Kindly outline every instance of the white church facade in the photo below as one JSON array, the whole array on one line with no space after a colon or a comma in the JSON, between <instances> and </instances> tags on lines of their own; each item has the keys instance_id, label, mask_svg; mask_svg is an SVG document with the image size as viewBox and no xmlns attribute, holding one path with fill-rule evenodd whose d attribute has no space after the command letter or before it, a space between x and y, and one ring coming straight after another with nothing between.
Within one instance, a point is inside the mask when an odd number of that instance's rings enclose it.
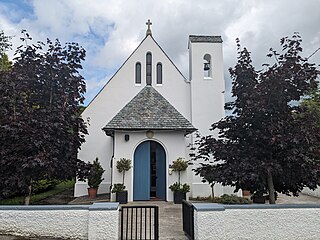
<instances>
[{"instance_id":1,"label":"white church facade","mask_svg":"<svg viewBox=\"0 0 320 240\"><path fill-rule=\"evenodd\" d=\"M178 174L172 171L170 167L173 161L180 157L190 161L193 152L190 148L195 140L195 132L198 131L202 135L208 135L211 124L224 117L224 84L222 42L221 36L189 36L189 79L186 79L154 39L149 24L146 36L139 45L87 107L82 115L83 119L89 119L88 130L89 134L79 153L79 158L85 161L91 161L98 157L101 164L105 170L104 179L99 188L99 193L109 193L112 185L122 182L122 175L116 170L116 162L123 157L132 160L132 168L125 174L125 184L128 194L129 201L158 199L168 201L173 201L173 194L168 187L178 180ZM181 182L190 184L191 190L187 196L209 196L211 192L210 186L206 183L202 183L200 178L191 170L193 166L189 166L187 171L181 173ZM87 182L76 181L74 196L87 195ZM234 189L216 184L214 188L215 195L231 194Z\"/></svg>"}]
</instances>

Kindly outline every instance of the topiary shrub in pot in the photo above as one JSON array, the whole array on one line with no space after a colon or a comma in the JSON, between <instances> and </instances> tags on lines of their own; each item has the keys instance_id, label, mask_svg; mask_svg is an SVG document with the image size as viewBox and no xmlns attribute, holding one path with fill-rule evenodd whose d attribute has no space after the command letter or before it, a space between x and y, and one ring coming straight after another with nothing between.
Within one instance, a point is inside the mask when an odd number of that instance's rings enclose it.
<instances>
[{"instance_id":1,"label":"topiary shrub in pot","mask_svg":"<svg viewBox=\"0 0 320 240\"><path fill-rule=\"evenodd\" d=\"M122 173L122 184L118 183L113 185L112 193L116 193L116 201L120 203L121 204L126 204L128 201L128 194L126 188L124 184L125 174L125 172L130 170L131 168L131 161L130 159L122 158L118 161L117 162L116 167L119 173Z\"/></svg>"},{"instance_id":2,"label":"topiary shrub in pot","mask_svg":"<svg viewBox=\"0 0 320 240\"><path fill-rule=\"evenodd\" d=\"M188 161L181 159L183 158L179 158L172 162L172 164L171 167L173 171L178 172L178 182L176 182L173 184L169 186L170 190L173 191L174 195L174 203L177 204L181 204L182 202L182 200L186 200L186 193L190 191L190 185L186 184L181 184L180 180L181 178L181 172L186 170L188 166Z\"/></svg>"},{"instance_id":3,"label":"topiary shrub in pot","mask_svg":"<svg viewBox=\"0 0 320 240\"><path fill-rule=\"evenodd\" d=\"M99 161L98 162L98 158L96 158L91 165L88 175L88 179L87 177L89 187L88 190L88 194L90 198L96 198L98 189L100 184L104 179L102 176L105 170L102 167Z\"/></svg>"},{"instance_id":4,"label":"topiary shrub in pot","mask_svg":"<svg viewBox=\"0 0 320 240\"><path fill-rule=\"evenodd\" d=\"M171 189L169 190L173 191L174 195L174 203L177 204L181 204L182 202L182 200L186 200L186 193L190 191L190 185L186 184L180 184L177 182L176 182L168 187Z\"/></svg>"}]
</instances>

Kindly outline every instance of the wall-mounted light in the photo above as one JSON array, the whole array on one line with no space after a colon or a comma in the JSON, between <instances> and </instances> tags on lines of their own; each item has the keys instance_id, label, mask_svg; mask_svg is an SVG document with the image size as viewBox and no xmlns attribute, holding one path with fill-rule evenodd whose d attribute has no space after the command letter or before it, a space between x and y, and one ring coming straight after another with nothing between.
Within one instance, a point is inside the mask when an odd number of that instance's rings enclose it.
<instances>
[{"instance_id":1,"label":"wall-mounted light","mask_svg":"<svg viewBox=\"0 0 320 240\"><path fill-rule=\"evenodd\" d=\"M126 142L129 141L129 134L125 134L125 137L124 138Z\"/></svg>"},{"instance_id":2,"label":"wall-mounted light","mask_svg":"<svg viewBox=\"0 0 320 240\"><path fill-rule=\"evenodd\" d=\"M154 132L149 130L146 132L147 139L148 138L153 138L154 136Z\"/></svg>"}]
</instances>

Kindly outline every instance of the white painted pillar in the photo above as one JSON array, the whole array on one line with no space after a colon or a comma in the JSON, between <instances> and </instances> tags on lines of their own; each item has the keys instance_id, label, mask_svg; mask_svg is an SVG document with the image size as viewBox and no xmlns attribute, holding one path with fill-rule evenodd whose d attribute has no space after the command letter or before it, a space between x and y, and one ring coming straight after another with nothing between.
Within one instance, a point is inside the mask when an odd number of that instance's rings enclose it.
<instances>
[{"instance_id":1,"label":"white painted pillar","mask_svg":"<svg viewBox=\"0 0 320 240\"><path fill-rule=\"evenodd\" d=\"M106 202L104 203L94 203L89 209L89 214L88 235L88 240L111 239L119 239L119 204L115 202Z\"/></svg>"}]
</instances>

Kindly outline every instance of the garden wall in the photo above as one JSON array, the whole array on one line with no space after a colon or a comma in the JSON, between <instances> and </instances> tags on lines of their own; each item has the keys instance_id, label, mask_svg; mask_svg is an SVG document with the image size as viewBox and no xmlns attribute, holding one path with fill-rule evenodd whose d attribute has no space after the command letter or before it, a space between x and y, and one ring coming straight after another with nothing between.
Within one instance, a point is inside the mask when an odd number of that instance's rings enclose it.
<instances>
[{"instance_id":1,"label":"garden wall","mask_svg":"<svg viewBox=\"0 0 320 240\"><path fill-rule=\"evenodd\" d=\"M35 237L39 236L46 237L50 237L74 239L88 239L92 240L99 239L118 239L118 220L119 216L118 209L118 203L95 203L92 205L64 205L32 206L0 206L0 234L5 234L9 235Z\"/></svg>"},{"instance_id":2,"label":"garden wall","mask_svg":"<svg viewBox=\"0 0 320 240\"><path fill-rule=\"evenodd\" d=\"M301 239L305 240L310 239L320 239L320 205L255 205L231 205L209 204L200 203L198 204L193 204L195 208L194 217L194 223L195 239L246 239Z\"/></svg>"},{"instance_id":3,"label":"garden wall","mask_svg":"<svg viewBox=\"0 0 320 240\"><path fill-rule=\"evenodd\" d=\"M320 198L320 186L318 186L318 188L314 190L312 190L308 188L304 188L302 191L302 193L307 195L316 197Z\"/></svg>"}]
</instances>

